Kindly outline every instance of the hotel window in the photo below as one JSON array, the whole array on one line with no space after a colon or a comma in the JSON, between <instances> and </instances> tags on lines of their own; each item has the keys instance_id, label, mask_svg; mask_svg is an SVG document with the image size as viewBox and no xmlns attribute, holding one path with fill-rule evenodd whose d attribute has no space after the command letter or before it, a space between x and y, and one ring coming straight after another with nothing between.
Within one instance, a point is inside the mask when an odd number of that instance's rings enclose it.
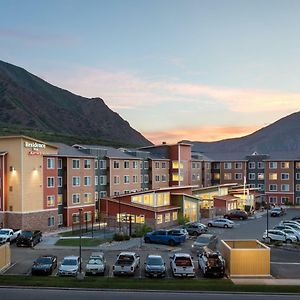
<instances>
[{"instance_id":1,"label":"hotel window","mask_svg":"<svg viewBox=\"0 0 300 300\"><path fill-rule=\"evenodd\" d=\"M143 169L143 161L140 161L140 169Z\"/></svg>"},{"instance_id":2,"label":"hotel window","mask_svg":"<svg viewBox=\"0 0 300 300\"><path fill-rule=\"evenodd\" d=\"M170 213L165 213L165 221L166 223L171 221L171 218Z\"/></svg>"},{"instance_id":3,"label":"hotel window","mask_svg":"<svg viewBox=\"0 0 300 300\"><path fill-rule=\"evenodd\" d=\"M58 187L62 187L62 182L63 184L62 177L59 176L57 179L57 185Z\"/></svg>"},{"instance_id":4,"label":"hotel window","mask_svg":"<svg viewBox=\"0 0 300 300\"><path fill-rule=\"evenodd\" d=\"M281 173L281 180L288 180L289 178L289 173Z\"/></svg>"},{"instance_id":5,"label":"hotel window","mask_svg":"<svg viewBox=\"0 0 300 300\"><path fill-rule=\"evenodd\" d=\"M256 167L256 163L254 162L249 162L248 164L248 168L251 169L255 169Z\"/></svg>"},{"instance_id":6,"label":"hotel window","mask_svg":"<svg viewBox=\"0 0 300 300\"><path fill-rule=\"evenodd\" d=\"M129 175L124 175L124 177L123 178L125 184L126 182L126 184L130 182L129 177Z\"/></svg>"},{"instance_id":7,"label":"hotel window","mask_svg":"<svg viewBox=\"0 0 300 300\"><path fill-rule=\"evenodd\" d=\"M300 205L300 197L296 197L296 205Z\"/></svg>"},{"instance_id":8,"label":"hotel window","mask_svg":"<svg viewBox=\"0 0 300 300\"><path fill-rule=\"evenodd\" d=\"M242 169L242 163L240 162L236 162L235 165L235 169Z\"/></svg>"},{"instance_id":9,"label":"hotel window","mask_svg":"<svg viewBox=\"0 0 300 300\"><path fill-rule=\"evenodd\" d=\"M242 173L236 173L234 174L235 180L241 180L242 178Z\"/></svg>"},{"instance_id":10,"label":"hotel window","mask_svg":"<svg viewBox=\"0 0 300 300\"><path fill-rule=\"evenodd\" d=\"M160 180L160 176L159 175L155 175L155 182L159 182Z\"/></svg>"},{"instance_id":11,"label":"hotel window","mask_svg":"<svg viewBox=\"0 0 300 300\"><path fill-rule=\"evenodd\" d=\"M58 224L59 226L63 225L63 215L62 214L58 214Z\"/></svg>"},{"instance_id":12,"label":"hotel window","mask_svg":"<svg viewBox=\"0 0 300 300\"><path fill-rule=\"evenodd\" d=\"M220 163L212 163L212 168L215 169L220 169Z\"/></svg>"},{"instance_id":13,"label":"hotel window","mask_svg":"<svg viewBox=\"0 0 300 300\"><path fill-rule=\"evenodd\" d=\"M149 177L146 173L144 176L144 183L148 183L149 181Z\"/></svg>"},{"instance_id":14,"label":"hotel window","mask_svg":"<svg viewBox=\"0 0 300 300\"><path fill-rule=\"evenodd\" d=\"M277 191L277 184L270 184L269 186L269 190L272 191Z\"/></svg>"},{"instance_id":15,"label":"hotel window","mask_svg":"<svg viewBox=\"0 0 300 300\"><path fill-rule=\"evenodd\" d=\"M277 180L277 173L269 173L269 180Z\"/></svg>"},{"instance_id":16,"label":"hotel window","mask_svg":"<svg viewBox=\"0 0 300 300\"><path fill-rule=\"evenodd\" d=\"M98 176L95 176L95 183L94 181L95 186L98 186Z\"/></svg>"},{"instance_id":17,"label":"hotel window","mask_svg":"<svg viewBox=\"0 0 300 300\"><path fill-rule=\"evenodd\" d=\"M230 162L225 162L224 165L224 169L232 169L232 163Z\"/></svg>"},{"instance_id":18,"label":"hotel window","mask_svg":"<svg viewBox=\"0 0 300 300\"><path fill-rule=\"evenodd\" d=\"M129 169L129 161L124 161L124 169Z\"/></svg>"},{"instance_id":19,"label":"hotel window","mask_svg":"<svg viewBox=\"0 0 300 300\"><path fill-rule=\"evenodd\" d=\"M255 188L257 186L254 184L250 184L249 187L251 188Z\"/></svg>"},{"instance_id":20,"label":"hotel window","mask_svg":"<svg viewBox=\"0 0 300 300\"><path fill-rule=\"evenodd\" d=\"M178 219L178 212L176 211L175 210L172 214L172 220L174 221Z\"/></svg>"},{"instance_id":21,"label":"hotel window","mask_svg":"<svg viewBox=\"0 0 300 300\"><path fill-rule=\"evenodd\" d=\"M115 184L119 184L120 182L120 177L118 176L114 176L113 179L113 183ZM101 177L100 175L100 179L101 181Z\"/></svg>"},{"instance_id":22,"label":"hotel window","mask_svg":"<svg viewBox=\"0 0 300 300\"><path fill-rule=\"evenodd\" d=\"M58 159L58 169L62 169L62 159Z\"/></svg>"},{"instance_id":23,"label":"hotel window","mask_svg":"<svg viewBox=\"0 0 300 300\"><path fill-rule=\"evenodd\" d=\"M166 175L161 175L161 180L162 182L166 182L167 180L166 181L167 177Z\"/></svg>"},{"instance_id":24,"label":"hotel window","mask_svg":"<svg viewBox=\"0 0 300 300\"><path fill-rule=\"evenodd\" d=\"M230 173L224 173L224 180L231 180L232 178L232 174Z\"/></svg>"},{"instance_id":25,"label":"hotel window","mask_svg":"<svg viewBox=\"0 0 300 300\"><path fill-rule=\"evenodd\" d=\"M260 191L264 191L264 184L259 184L257 185Z\"/></svg>"},{"instance_id":26,"label":"hotel window","mask_svg":"<svg viewBox=\"0 0 300 300\"><path fill-rule=\"evenodd\" d=\"M192 181L196 181L196 174L192 174Z\"/></svg>"},{"instance_id":27,"label":"hotel window","mask_svg":"<svg viewBox=\"0 0 300 300\"><path fill-rule=\"evenodd\" d=\"M287 197L281 197L281 204L287 204L289 202L289 198Z\"/></svg>"},{"instance_id":28,"label":"hotel window","mask_svg":"<svg viewBox=\"0 0 300 300\"><path fill-rule=\"evenodd\" d=\"M100 163L100 169L106 169L106 160L101 160L99 161Z\"/></svg>"},{"instance_id":29,"label":"hotel window","mask_svg":"<svg viewBox=\"0 0 300 300\"><path fill-rule=\"evenodd\" d=\"M137 183L138 181L138 176L137 175L133 175L133 183Z\"/></svg>"},{"instance_id":30,"label":"hotel window","mask_svg":"<svg viewBox=\"0 0 300 300\"><path fill-rule=\"evenodd\" d=\"M145 222L145 216L143 215L138 215L137 214L135 223L144 224Z\"/></svg>"},{"instance_id":31,"label":"hotel window","mask_svg":"<svg viewBox=\"0 0 300 300\"><path fill-rule=\"evenodd\" d=\"M178 169L179 167L179 162L177 161L173 161L172 164L172 168L174 169ZM180 162L180 169L183 169L183 164L184 163Z\"/></svg>"},{"instance_id":32,"label":"hotel window","mask_svg":"<svg viewBox=\"0 0 300 300\"><path fill-rule=\"evenodd\" d=\"M143 175L141 175L141 183L143 183Z\"/></svg>"},{"instance_id":33,"label":"hotel window","mask_svg":"<svg viewBox=\"0 0 300 300\"><path fill-rule=\"evenodd\" d=\"M296 176L296 180L300 180L300 173L296 173L295 178Z\"/></svg>"},{"instance_id":34,"label":"hotel window","mask_svg":"<svg viewBox=\"0 0 300 300\"><path fill-rule=\"evenodd\" d=\"M84 215L84 221L86 222L90 222L92 219L92 214L89 210L89 212L85 212Z\"/></svg>"},{"instance_id":35,"label":"hotel window","mask_svg":"<svg viewBox=\"0 0 300 300\"><path fill-rule=\"evenodd\" d=\"M133 169L137 169L138 167L138 161L133 161L132 164Z\"/></svg>"},{"instance_id":36,"label":"hotel window","mask_svg":"<svg viewBox=\"0 0 300 300\"><path fill-rule=\"evenodd\" d=\"M156 195L156 205L157 207L162 206L166 206L170 205L170 194L168 193L159 193L157 194Z\"/></svg>"},{"instance_id":37,"label":"hotel window","mask_svg":"<svg viewBox=\"0 0 300 300\"><path fill-rule=\"evenodd\" d=\"M55 167L55 159L53 158L47 158L47 169L54 169Z\"/></svg>"},{"instance_id":38,"label":"hotel window","mask_svg":"<svg viewBox=\"0 0 300 300\"><path fill-rule=\"evenodd\" d=\"M255 180L256 178L256 174L254 173L249 173L248 175L248 179L251 180Z\"/></svg>"},{"instance_id":39,"label":"hotel window","mask_svg":"<svg viewBox=\"0 0 300 300\"><path fill-rule=\"evenodd\" d=\"M116 196L120 195L120 192L118 191L114 191L114 196Z\"/></svg>"},{"instance_id":40,"label":"hotel window","mask_svg":"<svg viewBox=\"0 0 300 300\"><path fill-rule=\"evenodd\" d=\"M98 161L97 158L94 162L94 169L98 169Z\"/></svg>"},{"instance_id":41,"label":"hotel window","mask_svg":"<svg viewBox=\"0 0 300 300\"><path fill-rule=\"evenodd\" d=\"M161 214L157 214L156 219L156 223L158 224L162 224L163 220L163 215Z\"/></svg>"},{"instance_id":42,"label":"hotel window","mask_svg":"<svg viewBox=\"0 0 300 300\"><path fill-rule=\"evenodd\" d=\"M85 159L84 162L84 169L90 169L91 167L91 160L89 159Z\"/></svg>"},{"instance_id":43,"label":"hotel window","mask_svg":"<svg viewBox=\"0 0 300 300\"><path fill-rule=\"evenodd\" d=\"M48 227L51 227L55 225L55 221L54 216L50 216L48 219Z\"/></svg>"},{"instance_id":44,"label":"hotel window","mask_svg":"<svg viewBox=\"0 0 300 300\"><path fill-rule=\"evenodd\" d=\"M194 161L192 164L192 168L195 169L196 167L196 163Z\"/></svg>"},{"instance_id":45,"label":"hotel window","mask_svg":"<svg viewBox=\"0 0 300 300\"><path fill-rule=\"evenodd\" d=\"M78 176L73 176L72 179L72 185L75 186L80 186L80 177Z\"/></svg>"},{"instance_id":46,"label":"hotel window","mask_svg":"<svg viewBox=\"0 0 300 300\"><path fill-rule=\"evenodd\" d=\"M283 191L287 192L291 189L290 188L289 184L282 184L281 187L281 191Z\"/></svg>"},{"instance_id":47,"label":"hotel window","mask_svg":"<svg viewBox=\"0 0 300 300\"><path fill-rule=\"evenodd\" d=\"M57 201L57 205L62 205L63 203L63 195L62 194L58 194Z\"/></svg>"},{"instance_id":48,"label":"hotel window","mask_svg":"<svg viewBox=\"0 0 300 300\"><path fill-rule=\"evenodd\" d=\"M219 180L220 178L220 173L213 173L213 179L215 180Z\"/></svg>"},{"instance_id":49,"label":"hotel window","mask_svg":"<svg viewBox=\"0 0 300 300\"><path fill-rule=\"evenodd\" d=\"M199 170L200 166L200 163L197 163L196 165L196 169L197 167Z\"/></svg>"},{"instance_id":50,"label":"hotel window","mask_svg":"<svg viewBox=\"0 0 300 300\"><path fill-rule=\"evenodd\" d=\"M79 221L80 216L79 218L79 213L73 213L72 216L72 223L74 224L79 223L80 219Z\"/></svg>"},{"instance_id":51,"label":"hotel window","mask_svg":"<svg viewBox=\"0 0 300 300\"><path fill-rule=\"evenodd\" d=\"M55 186L54 181L54 177L47 177L47 187L49 188L53 188Z\"/></svg>"},{"instance_id":52,"label":"hotel window","mask_svg":"<svg viewBox=\"0 0 300 300\"><path fill-rule=\"evenodd\" d=\"M119 161L113 161L113 168L115 169L119 169L120 168L120 164Z\"/></svg>"},{"instance_id":53,"label":"hotel window","mask_svg":"<svg viewBox=\"0 0 300 300\"><path fill-rule=\"evenodd\" d=\"M158 169L160 168L160 163L159 162L155 162L155 168Z\"/></svg>"},{"instance_id":54,"label":"hotel window","mask_svg":"<svg viewBox=\"0 0 300 300\"><path fill-rule=\"evenodd\" d=\"M161 165L162 163L162 169L166 169L166 164L167 166L166 162L162 162Z\"/></svg>"},{"instance_id":55,"label":"hotel window","mask_svg":"<svg viewBox=\"0 0 300 300\"><path fill-rule=\"evenodd\" d=\"M94 198L95 202L98 201L98 192L95 192L94 194Z\"/></svg>"},{"instance_id":56,"label":"hotel window","mask_svg":"<svg viewBox=\"0 0 300 300\"><path fill-rule=\"evenodd\" d=\"M106 197L107 194L106 191L100 191L100 199Z\"/></svg>"},{"instance_id":57,"label":"hotel window","mask_svg":"<svg viewBox=\"0 0 300 300\"><path fill-rule=\"evenodd\" d=\"M47 206L49 207L53 207L55 204L55 196L47 196Z\"/></svg>"},{"instance_id":58,"label":"hotel window","mask_svg":"<svg viewBox=\"0 0 300 300\"><path fill-rule=\"evenodd\" d=\"M300 169L300 162L295 162L295 165L296 169Z\"/></svg>"},{"instance_id":59,"label":"hotel window","mask_svg":"<svg viewBox=\"0 0 300 300\"><path fill-rule=\"evenodd\" d=\"M296 191L300 191L300 184L296 184L295 187Z\"/></svg>"},{"instance_id":60,"label":"hotel window","mask_svg":"<svg viewBox=\"0 0 300 300\"><path fill-rule=\"evenodd\" d=\"M100 176L100 185L106 185L107 183L107 177L105 174L104 176ZM114 178L114 180L115 185L116 183Z\"/></svg>"},{"instance_id":61,"label":"hotel window","mask_svg":"<svg viewBox=\"0 0 300 300\"><path fill-rule=\"evenodd\" d=\"M284 169L288 169L289 167L289 162L281 162L281 168Z\"/></svg>"},{"instance_id":62,"label":"hotel window","mask_svg":"<svg viewBox=\"0 0 300 300\"><path fill-rule=\"evenodd\" d=\"M257 162L257 165L258 169L264 169L264 162Z\"/></svg>"},{"instance_id":63,"label":"hotel window","mask_svg":"<svg viewBox=\"0 0 300 300\"><path fill-rule=\"evenodd\" d=\"M277 197L269 197L269 202L272 203L277 203Z\"/></svg>"},{"instance_id":64,"label":"hotel window","mask_svg":"<svg viewBox=\"0 0 300 300\"><path fill-rule=\"evenodd\" d=\"M74 194L72 194L72 202L73 204L77 204L80 203L80 194L78 193Z\"/></svg>"},{"instance_id":65,"label":"hotel window","mask_svg":"<svg viewBox=\"0 0 300 300\"><path fill-rule=\"evenodd\" d=\"M145 170L149 168L149 164L148 161L144 161L144 168Z\"/></svg>"},{"instance_id":66,"label":"hotel window","mask_svg":"<svg viewBox=\"0 0 300 300\"><path fill-rule=\"evenodd\" d=\"M124 194L129 194L130 192L130 190L124 190Z\"/></svg>"},{"instance_id":67,"label":"hotel window","mask_svg":"<svg viewBox=\"0 0 300 300\"><path fill-rule=\"evenodd\" d=\"M91 186L91 177L89 176L84 176L84 186Z\"/></svg>"},{"instance_id":68,"label":"hotel window","mask_svg":"<svg viewBox=\"0 0 300 300\"><path fill-rule=\"evenodd\" d=\"M141 195L137 196L135 196L131 197L131 202L134 203L141 203L139 204L143 203L143 199Z\"/></svg>"},{"instance_id":69,"label":"hotel window","mask_svg":"<svg viewBox=\"0 0 300 300\"><path fill-rule=\"evenodd\" d=\"M257 175L257 179L260 180L264 180L264 176L265 178L264 173L258 173Z\"/></svg>"},{"instance_id":70,"label":"hotel window","mask_svg":"<svg viewBox=\"0 0 300 300\"><path fill-rule=\"evenodd\" d=\"M73 159L72 162L72 168L75 169L79 169L80 167L80 160L78 159Z\"/></svg>"},{"instance_id":71,"label":"hotel window","mask_svg":"<svg viewBox=\"0 0 300 300\"><path fill-rule=\"evenodd\" d=\"M272 169L277 169L277 162L269 162L269 168Z\"/></svg>"},{"instance_id":72,"label":"hotel window","mask_svg":"<svg viewBox=\"0 0 300 300\"><path fill-rule=\"evenodd\" d=\"M154 203L153 194L145 194L143 198L143 204L149 206L154 206Z\"/></svg>"},{"instance_id":73,"label":"hotel window","mask_svg":"<svg viewBox=\"0 0 300 300\"><path fill-rule=\"evenodd\" d=\"M84 203L89 203L93 202L92 195L91 193L84 193Z\"/></svg>"}]
</instances>

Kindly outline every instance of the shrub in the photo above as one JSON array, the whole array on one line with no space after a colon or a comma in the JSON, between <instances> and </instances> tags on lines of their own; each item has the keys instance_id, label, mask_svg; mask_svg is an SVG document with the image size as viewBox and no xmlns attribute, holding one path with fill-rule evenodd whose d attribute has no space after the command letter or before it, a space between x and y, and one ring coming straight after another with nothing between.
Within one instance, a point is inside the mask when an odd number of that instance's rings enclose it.
<instances>
[{"instance_id":1,"label":"shrub","mask_svg":"<svg viewBox=\"0 0 300 300\"><path fill-rule=\"evenodd\" d=\"M115 233L113 236L113 240L116 241L123 241L124 239L124 235L121 231L120 233Z\"/></svg>"},{"instance_id":2,"label":"shrub","mask_svg":"<svg viewBox=\"0 0 300 300\"><path fill-rule=\"evenodd\" d=\"M124 240L130 240L130 236L128 235L124 235Z\"/></svg>"},{"instance_id":3,"label":"shrub","mask_svg":"<svg viewBox=\"0 0 300 300\"><path fill-rule=\"evenodd\" d=\"M132 237L142 237L148 232L152 231L152 228L145 224L141 225L143 226L139 226L135 228L135 231L133 235L132 233Z\"/></svg>"},{"instance_id":4,"label":"shrub","mask_svg":"<svg viewBox=\"0 0 300 300\"><path fill-rule=\"evenodd\" d=\"M184 225L189 222L190 222L190 219L186 216L179 216L178 219L178 224L180 225Z\"/></svg>"}]
</instances>

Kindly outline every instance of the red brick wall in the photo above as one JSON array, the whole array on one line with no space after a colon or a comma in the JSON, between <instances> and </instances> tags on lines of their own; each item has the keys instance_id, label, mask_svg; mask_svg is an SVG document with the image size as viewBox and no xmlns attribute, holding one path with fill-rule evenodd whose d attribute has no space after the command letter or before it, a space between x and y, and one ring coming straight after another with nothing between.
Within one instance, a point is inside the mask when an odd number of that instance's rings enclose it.
<instances>
[{"instance_id":1,"label":"red brick wall","mask_svg":"<svg viewBox=\"0 0 300 300\"><path fill-rule=\"evenodd\" d=\"M64 220L68 223L66 223L65 226L72 226L72 215L75 213L79 213L79 207L69 207L68 209L64 209L67 211L67 219ZM95 210L95 205L91 205L89 206L82 206L82 221L84 224L84 213L87 212L91 212L92 218L93 221Z\"/></svg>"}]
</instances>

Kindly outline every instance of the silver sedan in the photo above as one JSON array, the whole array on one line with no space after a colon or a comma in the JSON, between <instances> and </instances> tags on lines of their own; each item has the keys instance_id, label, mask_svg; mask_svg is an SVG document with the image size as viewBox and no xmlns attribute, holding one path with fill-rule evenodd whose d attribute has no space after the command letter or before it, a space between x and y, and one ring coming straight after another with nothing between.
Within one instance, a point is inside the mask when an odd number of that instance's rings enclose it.
<instances>
[{"instance_id":1,"label":"silver sedan","mask_svg":"<svg viewBox=\"0 0 300 300\"><path fill-rule=\"evenodd\" d=\"M227 228L231 228L233 227L235 223L233 221L223 218L218 218L220 219L210 220L207 225L209 226L207 227L218 227Z\"/></svg>"}]
</instances>

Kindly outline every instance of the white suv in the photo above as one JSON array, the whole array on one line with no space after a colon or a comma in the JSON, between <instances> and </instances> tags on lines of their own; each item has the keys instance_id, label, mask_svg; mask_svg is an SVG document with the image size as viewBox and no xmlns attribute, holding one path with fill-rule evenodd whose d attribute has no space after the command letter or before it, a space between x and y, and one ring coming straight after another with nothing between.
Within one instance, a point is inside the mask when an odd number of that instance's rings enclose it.
<instances>
[{"instance_id":1,"label":"white suv","mask_svg":"<svg viewBox=\"0 0 300 300\"><path fill-rule=\"evenodd\" d=\"M265 231L263 235L263 241L267 242L276 241L282 241L288 243L297 242L297 237L293 235L287 234L284 232L280 230L270 229L272 230Z\"/></svg>"},{"instance_id":2,"label":"white suv","mask_svg":"<svg viewBox=\"0 0 300 300\"><path fill-rule=\"evenodd\" d=\"M190 254L182 253L175 253L175 254L171 256L170 266L174 277L195 277L195 269L194 264L192 258Z\"/></svg>"}]
</instances>

